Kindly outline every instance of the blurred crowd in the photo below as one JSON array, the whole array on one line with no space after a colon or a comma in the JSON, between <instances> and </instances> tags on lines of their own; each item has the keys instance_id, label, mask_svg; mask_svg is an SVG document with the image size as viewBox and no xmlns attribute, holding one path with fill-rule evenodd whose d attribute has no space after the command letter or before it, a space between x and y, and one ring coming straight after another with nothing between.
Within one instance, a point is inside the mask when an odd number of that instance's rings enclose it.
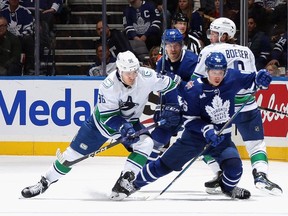
<instances>
[{"instance_id":1,"label":"blurred crowd","mask_svg":"<svg viewBox=\"0 0 288 216\"><path fill-rule=\"evenodd\" d=\"M157 56L161 55L161 38L166 28L176 28L182 33L184 40L184 49L188 49L198 55L202 48L210 44L206 32L213 20L222 16L233 20L236 25L237 32L231 43L239 44L240 14L240 0L186 0L168 0L166 14L164 13L162 0L127 0L127 5L123 12L123 29L110 29L108 22L104 27L101 19L96 22L96 33L100 38L95 45L95 63L87 70L87 75L93 76L98 75L105 76L115 68L115 59L118 53L128 50L132 51L144 65L152 68L156 67ZM287 70L287 0L248 0L248 21L247 25L248 37L248 46L254 54L257 69L266 68L276 76L285 74ZM34 0L0 0L0 75L34 75L34 34L35 15ZM52 41L55 36L53 32L54 17L61 9L63 4L62 0L40 0L40 56L42 60L44 47L51 48ZM106 44L107 52L103 60L101 37L104 29L107 40ZM107 66L103 72L103 61L106 61Z\"/></svg>"}]
</instances>

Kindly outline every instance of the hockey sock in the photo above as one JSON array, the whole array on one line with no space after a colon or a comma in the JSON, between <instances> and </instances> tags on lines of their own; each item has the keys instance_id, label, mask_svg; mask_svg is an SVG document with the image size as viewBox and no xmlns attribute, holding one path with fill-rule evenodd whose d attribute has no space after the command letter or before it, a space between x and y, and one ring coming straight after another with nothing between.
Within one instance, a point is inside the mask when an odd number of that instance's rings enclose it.
<instances>
[{"instance_id":1,"label":"hockey sock","mask_svg":"<svg viewBox=\"0 0 288 216\"><path fill-rule=\"evenodd\" d=\"M45 177L49 180L48 181L52 183L58 180L63 176L67 174L73 168L67 167L63 165L57 160L56 160L46 173Z\"/></svg>"},{"instance_id":2,"label":"hockey sock","mask_svg":"<svg viewBox=\"0 0 288 216\"><path fill-rule=\"evenodd\" d=\"M150 162L151 163L146 164L137 176L135 181L134 182L134 186L135 184L136 188L140 188L150 183L155 181L159 178L172 172L172 169L168 168L162 161L160 157L158 160Z\"/></svg>"},{"instance_id":3,"label":"hockey sock","mask_svg":"<svg viewBox=\"0 0 288 216\"><path fill-rule=\"evenodd\" d=\"M209 167L216 176L220 170L221 172L221 170L219 166L219 165L214 158L209 155L204 155L203 160Z\"/></svg>"},{"instance_id":4,"label":"hockey sock","mask_svg":"<svg viewBox=\"0 0 288 216\"><path fill-rule=\"evenodd\" d=\"M223 171L222 180L220 183L223 192L224 191L231 191L237 185L241 178L243 170L242 167L242 163L240 159L238 158L231 158L233 159L228 159L222 162L221 166Z\"/></svg>"}]
</instances>

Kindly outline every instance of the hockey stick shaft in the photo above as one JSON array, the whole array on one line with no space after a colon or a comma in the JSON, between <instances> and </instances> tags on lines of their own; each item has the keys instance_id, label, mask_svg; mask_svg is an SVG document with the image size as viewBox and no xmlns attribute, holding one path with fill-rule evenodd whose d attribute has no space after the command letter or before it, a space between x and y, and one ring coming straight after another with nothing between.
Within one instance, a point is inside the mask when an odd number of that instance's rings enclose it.
<instances>
[{"instance_id":1,"label":"hockey stick shaft","mask_svg":"<svg viewBox=\"0 0 288 216\"><path fill-rule=\"evenodd\" d=\"M177 179L184 174L189 167L202 155L205 153L206 149L212 145L212 142L206 144L203 150L190 161L186 166L171 182L161 191L157 197L161 195L166 192ZM232 116L224 125L221 129L217 134L217 136L220 136L223 132L233 121L240 112L250 100L251 99L254 97L255 93L252 93L242 105Z\"/></svg>"},{"instance_id":2,"label":"hockey stick shaft","mask_svg":"<svg viewBox=\"0 0 288 216\"><path fill-rule=\"evenodd\" d=\"M69 167L78 163L90 157L94 157L96 155L113 147L121 143L126 141L129 138L127 137L123 137L125 138L120 138L106 146L102 147L95 151L91 153L72 161L68 161L64 159L62 154L60 151L60 149L57 150L56 155L59 162L65 166ZM140 135L149 131L149 130L164 124L167 122L165 120L161 120L157 122L152 124L149 126L138 131L133 135L130 137L136 137Z\"/></svg>"},{"instance_id":3,"label":"hockey stick shaft","mask_svg":"<svg viewBox=\"0 0 288 216\"><path fill-rule=\"evenodd\" d=\"M288 117L288 113L287 113L280 111L269 108L264 107L260 106L257 107L260 109L266 111L275 113L279 114L284 115L287 117Z\"/></svg>"}]
</instances>

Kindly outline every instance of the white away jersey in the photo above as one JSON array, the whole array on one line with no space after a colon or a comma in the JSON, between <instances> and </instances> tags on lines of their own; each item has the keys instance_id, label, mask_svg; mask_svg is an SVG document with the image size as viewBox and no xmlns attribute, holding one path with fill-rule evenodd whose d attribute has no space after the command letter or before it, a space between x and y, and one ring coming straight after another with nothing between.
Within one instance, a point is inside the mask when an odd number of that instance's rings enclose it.
<instances>
[{"instance_id":1,"label":"white away jersey","mask_svg":"<svg viewBox=\"0 0 288 216\"><path fill-rule=\"evenodd\" d=\"M242 46L236 44L220 43L214 43L216 44L211 44L207 46L200 52L198 60L193 76L200 77L207 77L207 73L205 69L205 61L208 55L212 52L219 52L223 53L226 58L227 62L227 68L237 69L243 71L247 73L253 73L257 71L255 64L255 58L253 53L248 47ZM242 104L245 100L253 91L254 86L249 89L244 89L240 90L236 96L235 101L235 108L236 110L241 107ZM241 111L246 111L256 109L257 105L254 99L246 105Z\"/></svg>"},{"instance_id":2,"label":"white away jersey","mask_svg":"<svg viewBox=\"0 0 288 216\"><path fill-rule=\"evenodd\" d=\"M135 83L130 87L125 87L123 83L119 79L117 76L117 71L112 72L102 83L99 89L98 97L98 101L94 113L94 117L95 123L100 132L105 136L109 138L119 132L114 130L105 124L107 122L116 116L120 116L126 120L131 122L139 119L143 112L145 106L148 101L148 97L150 92L155 91L160 91L164 93L164 94L169 92L176 88L175 83L167 76L160 75L150 68L140 67ZM176 92L175 94L175 98L171 99L176 102L177 102Z\"/></svg>"}]
</instances>

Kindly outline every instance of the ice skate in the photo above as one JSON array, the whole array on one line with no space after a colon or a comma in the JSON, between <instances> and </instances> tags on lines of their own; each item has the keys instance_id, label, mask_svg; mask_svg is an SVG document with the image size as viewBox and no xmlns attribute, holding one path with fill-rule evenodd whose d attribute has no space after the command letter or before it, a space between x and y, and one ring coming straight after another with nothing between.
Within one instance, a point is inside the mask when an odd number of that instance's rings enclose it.
<instances>
[{"instance_id":1,"label":"ice skate","mask_svg":"<svg viewBox=\"0 0 288 216\"><path fill-rule=\"evenodd\" d=\"M118 201L122 200L130 195L136 191L137 189L134 187L133 182L135 179L135 174L131 171L126 171L124 174L122 173L112 189L112 194L111 192L110 199L113 200Z\"/></svg>"},{"instance_id":2,"label":"ice skate","mask_svg":"<svg viewBox=\"0 0 288 216\"><path fill-rule=\"evenodd\" d=\"M32 186L27 187L22 190L21 193L24 198L30 198L38 195L45 192L48 188L50 184L50 183L46 178L42 176L40 181L36 184Z\"/></svg>"},{"instance_id":3,"label":"ice skate","mask_svg":"<svg viewBox=\"0 0 288 216\"><path fill-rule=\"evenodd\" d=\"M253 169L254 184L255 184L256 188L263 191L273 195L281 195L283 192L281 188L276 184L272 182L269 180L268 179L265 173L261 172L257 172L257 170L255 169Z\"/></svg>"},{"instance_id":4,"label":"ice skate","mask_svg":"<svg viewBox=\"0 0 288 216\"><path fill-rule=\"evenodd\" d=\"M231 191L227 192L223 191L224 194L232 198L233 199L249 199L251 195L251 193L247 190L243 188L237 187L236 187Z\"/></svg>"},{"instance_id":5,"label":"ice skate","mask_svg":"<svg viewBox=\"0 0 288 216\"><path fill-rule=\"evenodd\" d=\"M222 178L222 171L219 171L215 177L211 180L207 182L206 181L204 185L206 189L206 192L209 194L221 194L223 193L220 186L220 182Z\"/></svg>"}]
</instances>

